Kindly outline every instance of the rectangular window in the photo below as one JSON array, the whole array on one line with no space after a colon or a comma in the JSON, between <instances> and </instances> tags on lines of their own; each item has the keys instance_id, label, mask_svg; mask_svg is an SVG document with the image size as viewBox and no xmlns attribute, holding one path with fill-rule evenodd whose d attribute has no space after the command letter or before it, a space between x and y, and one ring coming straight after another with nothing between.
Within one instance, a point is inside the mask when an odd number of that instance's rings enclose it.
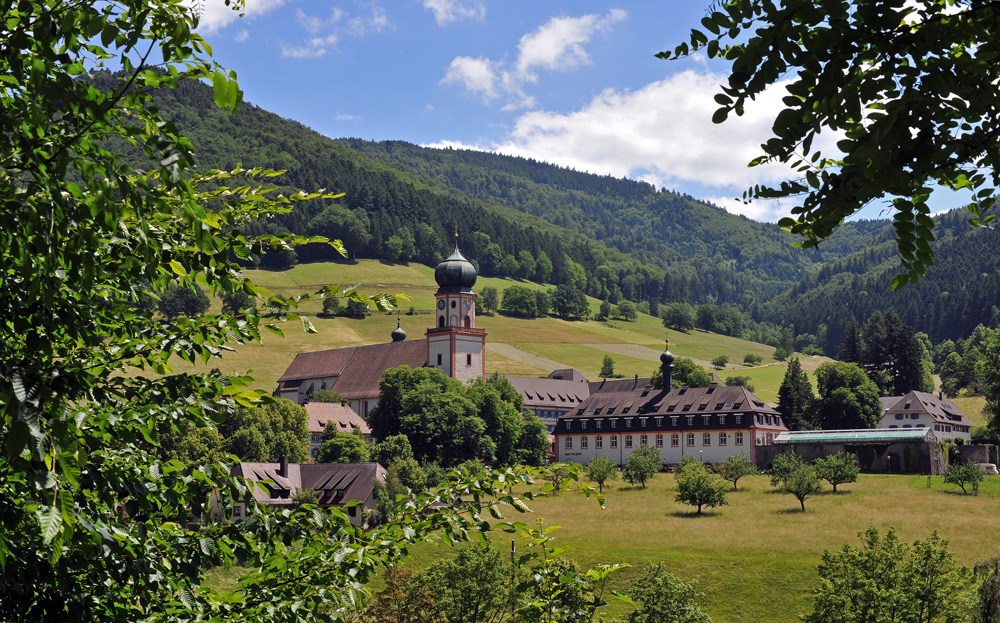
<instances>
[{"instance_id":1,"label":"rectangular window","mask_svg":"<svg viewBox=\"0 0 1000 623\"><path fill-rule=\"evenodd\" d=\"M655 425L657 428L662 427L662 422L663 418L661 417L656 417L655 420Z\"/></svg>"},{"instance_id":2,"label":"rectangular window","mask_svg":"<svg viewBox=\"0 0 1000 623\"><path fill-rule=\"evenodd\" d=\"M699 411L703 411L707 409L708 403L701 403L698 408Z\"/></svg>"},{"instance_id":3,"label":"rectangular window","mask_svg":"<svg viewBox=\"0 0 1000 623\"><path fill-rule=\"evenodd\" d=\"M668 414L669 412L673 412L677 406L672 404L668 406L667 410Z\"/></svg>"},{"instance_id":4,"label":"rectangular window","mask_svg":"<svg viewBox=\"0 0 1000 623\"><path fill-rule=\"evenodd\" d=\"M640 426L644 428L647 426L647 422L648 418L640 418Z\"/></svg>"},{"instance_id":5,"label":"rectangular window","mask_svg":"<svg viewBox=\"0 0 1000 623\"><path fill-rule=\"evenodd\" d=\"M910 417L910 419L919 419L920 415L918 414L911 414Z\"/></svg>"},{"instance_id":6,"label":"rectangular window","mask_svg":"<svg viewBox=\"0 0 1000 623\"><path fill-rule=\"evenodd\" d=\"M612 430L613 429L617 428L617 420L615 419L612 419L610 422Z\"/></svg>"},{"instance_id":7,"label":"rectangular window","mask_svg":"<svg viewBox=\"0 0 1000 623\"><path fill-rule=\"evenodd\" d=\"M690 425L688 426L693 425L694 416L687 416L687 424Z\"/></svg>"},{"instance_id":8,"label":"rectangular window","mask_svg":"<svg viewBox=\"0 0 1000 623\"><path fill-rule=\"evenodd\" d=\"M471 354L467 354L466 357L466 364L470 366L472 365L472 356Z\"/></svg>"},{"instance_id":9,"label":"rectangular window","mask_svg":"<svg viewBox=\"0 0 1000 623\"><path fill-rule=\"evenodd\" d=\"M664 439L662 434L657 434L656 437L656 447L658 448L662 448L663 446Z\"/></svg>"},{"instance_id":10,"label":"rectangular window","mask_svg":"<svg viewBox=\"0 0 1000 623\"><path fill-rule=\"evenodd\" d=\"M720 415L718 416L719 420L719 424L721 425L725 425L725 415Z\"/></svg>"},{"instance_id":11,"label":"rectangular window","mask_svg":"<svg viewBox=\"0 0 1000 623\"><path fill-rule=\"evenodd\" d=\"M687 404L682 407L682 411L689 411L691 407L691 404Z\"/></svg>"},{"instance_id":12,"label":"rectangular window","mask_svg":"<svg viewBox=\"0 0 1000 623\"><path fill-rule=\"evenodd\" d=\"M240 505L235 505L233 509L233 517L242 517L242 506Z\"/></svg>"},{"instance_id":13,"label":"rectangular window","mask_svg":"<svg viewBox=\"0 0 1000 623\"><path fill-rule=\"evenodd\" d=\"M632 426L632 418L626 418L625 422L626 424L626 428L631 428Z\"/></svg>"},{"instance_id":14,"label":"rectangular window","mask_svg":"<svg viewBox=\"0 0 1000 623\"><path fill-rule=\"evenodd\" d=\"M723 432L719 432L719 445L722 446L726 446L727 444L727 433Z\"/></svg>"},{"instance_id":15,"label":"rectangular window","mask_svg":"<svg viewBox=\"0 0 1000 623\"><path fill-rule=\"evenodd\" d=\"M582 420L581 423L581 430L586 430L587 428L587 422L586 420Z\"/></svg>"},{"instance_id":16,"label":"rectangular window","mask_svg":"<svg viewBox=\"0 0 1000 623\"><path fill-rule=\"evenodd\" d=\"M742 419L742 415L735 415L735 423L737 424L741 424Z\"/></svg>"},{"instance_id":17,"label":"rectangular window","mask_svg":"<svg viewBox=\"0 0 1000 623\"><path fill-rule=\"evenodd\" d=\"M442 365L442 355L443 354L439 353L437 355L437 365Z\"/></svg>"},{"instance_id":18,"label":"rectangular window","mask_svg":"<svg viewBox=\"0 0 1000 623\"><path fill-rule=\"evenodd\" d=\"M640 437L640 445L644 445L642 446L648 445L648 436L644 434L643 433Z\"/></svg>"},{"instance_id":19,"label":"rectangular window","mask_svg":"<svg viewBox=\"0 0 1000 623\"><path fill-rule=\"evenodd\" d=\"M566 430L571 430L572 420L568 420L565 420L565 426Z\"/></svg>"},{"instance_id":20,"label":"rectangular window","mask_svg":"<svg viewBox=\"0 0 1000 623\"><path fill-rule=\"evenodd\" d=\"M675 433L671 435L671 446L674 447L678 447L679 445L679 434Z\"/></svg>"},{"instance_id":21,"label":"rectangular window","mask_svg":"<svg viewBox=\"0 0 1000 623\"><path fill-rule=\"evenodd\" d=\"M633 446L632 435L626 435L625 438L625 448L632 448Z\"/></svg>"},{"instance_id":22,"label":"rectangular window","mask_svg":"<svg viewBox=\"0 0 1000 623\"><path fill-rule=\"evenodd\" d=\"M710 420L711 416L705 415L707 416L703 416L703 425L707 426L708 425L710 424Z\"/></svg>"},{"instance_id":23,"label":"rectangular window","mask_svg":"<svg viewBox=\"0 0 1000 623\"><path fill-rule=\"evenodd\" d=\"M689 433L688 432L686 441L688 447L693 447L695 444L695 437L694 433Z\"/></svg>"},{"instance_id":24,"label":"rectangular window","mask_svg":"<svg viewBox=\"0 0 1000 623\"><path fill-rule=\"evenodd\" d=\"M671 419L671 425L675 427L678 426L678 417L676 416L672 416Z\"/></svg>"},{"instance_id":25,"label":"rectangular window","mask_svg":"<svg viewBox=\"0 0 1000 623\"><path fill-rule=\"evenodd\" d=\"M614 449L618 447L618 440L617 436L611 436L610 439L610 444L612 449Z\"/></svg>"},{"instance_id":26,"label":"rectangular window","mask_svg":"<svg viewBox=\"0 0 1000 623\"><path fill-rule=\"evenodd\" d=\"M595 445L596 449L602 449L603 447L603 437L601 436L596 436L595 439Z\"/></svg>"},{"instance_id":27,"label":"rectangular window","mask_svg":"<svg viewBox=\"0 0 1000 623\"><path fill-rule=\"evenodd\" d=\"M566 437L565 442L565 446L563 447L568 450L573 448L573 442L572 437Z\"/></svg>"},{"instance_id":28,"label":"rectangular window","mask_svg":"<svg viewBox=\"0 0 1000 623\"><path fill-rule=\"evenodd\" d=\"M589 444L589 439L586 435L581 438L581 449L587 449Z\"/></svg>"},{"instance_id":29,"label":"rectangular window","mask_svg":"<svg viewBox=\"0 0 1000 623\"><path fill-rule=\"evenodd\" d=\"M736 432L735 435L735 445L740 446L744 445L743 444L743 433L741 432Z\"/></svg>"},{"instance_id":30,"label":"rectangular window","mask_svg":"<svg viewBox=\"0 0 1000 623\"><path fill-rule=\"evenodd\" d=\"M890 429L894 429L898 428L898 425L894 425L894 424L889 426Z\"/></svg>"},{"instance_id":31,"label":"rectangular window","mask_svg":"<svg viewBox=\"0 0 1000 623\"><path fill-rule=\"evenodd\" d=\"M898 413L894 416L896 420L900 420L904 419L904 414Z\"/></svg>"},{"instance_id":32,"label":"rectangular window","mask_svg":"<svg viewBox=\"0 0 1000 623\"><path fill-rule=\"evenodd\" d=\"M711 446L711 434L709 433L703 433L703 446L706 447Z\"/></svg>"},{"instance_id":33,"label":"rectangular window","mask_svg":"<svg viewBox=\"0 0 1000 623\"><path fill-rule=\"evenodd\" d=\"M596 420L595 425L596 429L601 429L602 427L602 421L600 420Z\"/></svg>"}]
</instances>

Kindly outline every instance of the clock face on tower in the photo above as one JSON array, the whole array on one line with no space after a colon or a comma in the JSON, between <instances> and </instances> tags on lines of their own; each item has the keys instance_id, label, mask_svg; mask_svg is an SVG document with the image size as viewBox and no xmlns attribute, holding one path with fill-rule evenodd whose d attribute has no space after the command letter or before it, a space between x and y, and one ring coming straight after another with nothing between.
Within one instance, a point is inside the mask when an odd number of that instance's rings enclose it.
<instances>
[{"instance_id":1,"label":"clock face on tower","mask_svg":"<svg viewBox=\"0 0 1000 623\"><path fill-rule=\"evenodd\" d=\"M443 299L439 299L438 301L438 305L437 305L439 310L443 310L445 307L445 302Z\"/></svg>"},{"instance_id":2,"label":"clock face on tower","mask_svg":"<svg viewBox=\"0 0 1000 623\"><path fill-rule=\"evenodd\" d=\"M467 300L465 301L464 302L464 308L468 310L471 306L471 301Z\"/></svg>"}]
</instances>

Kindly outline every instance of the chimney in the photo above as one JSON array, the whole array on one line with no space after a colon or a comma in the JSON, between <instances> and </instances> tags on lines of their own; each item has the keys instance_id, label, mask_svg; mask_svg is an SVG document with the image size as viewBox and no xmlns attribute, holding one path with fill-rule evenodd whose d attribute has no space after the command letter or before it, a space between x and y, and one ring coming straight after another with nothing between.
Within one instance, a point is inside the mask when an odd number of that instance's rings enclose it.
<instances>
[{"instance_id":1,"label":"chimney","mask_svg":"<svg viewBox=\"0 0 1000 623\"><path fill-rule=\"evenodd\" d=\"M938 398L940 399L938 400L943 400L943 392L939 392Z\"/></svg>"},{"instance_id":2,"label":"chimney","mask_svg":"<svg viewBox=\"0 0 1000 623\"><path fill-rule=\"evenodd\" d=\"M281 455L279 462L279 467L278 474L283 477L288 478L288 459L287 455Z\"/></svg>"}]
</instances>

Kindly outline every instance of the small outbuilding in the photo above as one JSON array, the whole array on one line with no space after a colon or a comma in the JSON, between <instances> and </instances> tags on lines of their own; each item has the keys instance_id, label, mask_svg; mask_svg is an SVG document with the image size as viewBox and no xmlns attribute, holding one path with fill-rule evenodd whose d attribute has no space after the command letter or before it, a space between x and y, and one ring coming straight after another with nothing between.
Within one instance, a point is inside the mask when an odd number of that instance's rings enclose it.
<instances>
[{"instance_id":1,"label":"small outbuilding","mask_svg":"<svg viewBox=\"0 0 1000 623\"><path fill-rule=\"evenodd\" d=\"M808 462L842 452L847 452L855 455L862 470L870 472L897 473L915 473L940 475L947 465L937 437L932 429L928 428L891 428L836 430L785 431L776 436L772 445L758 452L756 456L758 466L767 469L776 455L791 450Z\"/></svg>"}]
</instances>

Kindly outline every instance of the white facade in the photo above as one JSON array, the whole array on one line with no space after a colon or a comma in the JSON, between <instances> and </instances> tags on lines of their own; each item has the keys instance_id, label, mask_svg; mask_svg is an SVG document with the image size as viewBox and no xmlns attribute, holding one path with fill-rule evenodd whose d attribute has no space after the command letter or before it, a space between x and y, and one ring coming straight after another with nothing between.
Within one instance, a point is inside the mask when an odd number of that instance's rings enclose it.
<instances>
[{"instance_id":1,"label":"white facade","mask_svg":"<svg viewBox=\"0 0 1000 623\"><path fill-rule=\"evenodd\" d=\"M476 320L475 293L469 292L437 292L436 297L436 327L428 330L426 336L428 351L427 365L439 369L446 375L464 382L485 377L485 330L476 328L475 324Z\"/></svg>"}]
</instances>

